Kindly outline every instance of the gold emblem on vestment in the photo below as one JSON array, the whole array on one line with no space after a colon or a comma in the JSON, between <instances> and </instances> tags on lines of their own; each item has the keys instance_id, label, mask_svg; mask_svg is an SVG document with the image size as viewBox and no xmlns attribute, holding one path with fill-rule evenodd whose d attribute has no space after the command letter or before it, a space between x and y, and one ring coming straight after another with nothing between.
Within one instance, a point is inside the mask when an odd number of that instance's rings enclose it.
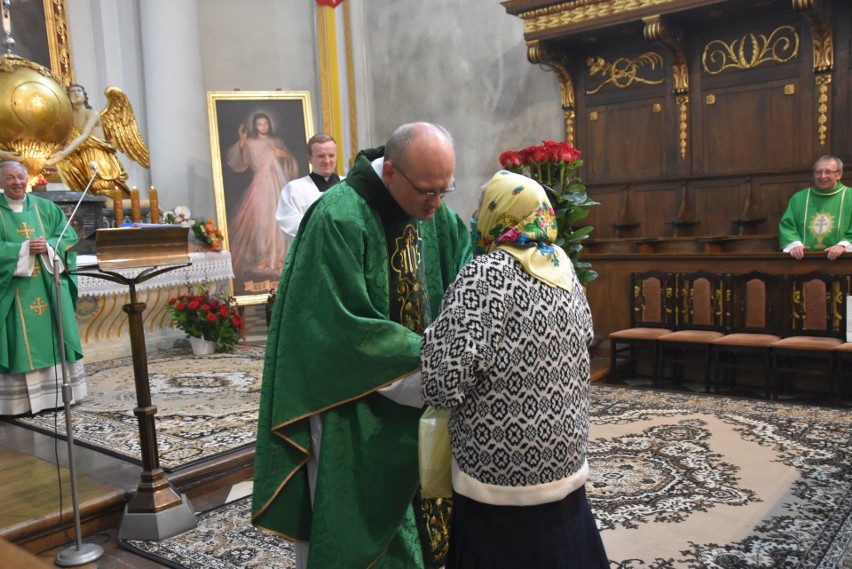
<instances>
[{"instance_id":1,"label":"gold emblem on vestment","mask_svg":"<svg viewBox=\"0 0 852 569\"><path fill-rule=\"evenodd\" d=\"M823 243L825 237L835 228L835 218L831 213L824 211L818 211L811 219L809 226L810 232L817 238L817 242L814 246L815 249L823 249L826 247Z\"/></svg>"}]
</instances>

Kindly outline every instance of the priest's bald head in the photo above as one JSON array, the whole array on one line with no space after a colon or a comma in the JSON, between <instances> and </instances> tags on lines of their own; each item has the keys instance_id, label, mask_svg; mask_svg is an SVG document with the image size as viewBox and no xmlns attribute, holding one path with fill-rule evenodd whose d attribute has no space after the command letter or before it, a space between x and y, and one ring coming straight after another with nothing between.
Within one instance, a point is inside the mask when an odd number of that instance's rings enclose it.
<instances>
[{"instance_id":1,"label":"priest's bald head","mask_svg":"<svg viewBox=\"0 0 852 569\"><path fill-rule=\"evenodd\" d=\"M438 125L424 122L404 124L396 129L385 146L385 155L382 170L382 178L391 195L401 208L413 217L422 220L429 220L438 209L444 196L455 189L454 177L455 155L452 137L446 129Z\"/></svg>"}]
</instances>

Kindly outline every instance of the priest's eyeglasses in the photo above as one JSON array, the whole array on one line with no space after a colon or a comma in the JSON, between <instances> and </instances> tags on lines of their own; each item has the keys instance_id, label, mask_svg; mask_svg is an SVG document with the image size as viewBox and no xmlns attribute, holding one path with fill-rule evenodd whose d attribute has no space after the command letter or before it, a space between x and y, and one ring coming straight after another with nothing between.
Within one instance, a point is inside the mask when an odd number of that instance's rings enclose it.
<instances>
[{"instance_id":1,"label":"priest's eyeglasses","mask_svg":"<svg viewBox=\"0 0 852 569\"><path fill-rule=\"evenodd\" d=\"M839 173L841 171L840 169L832 170L824 169L816 170L816 169L812 171L816 175L831 175Z\"/></svg>"},{"instance_id":2,"label":"priest's eyeglasses","mask_svg":"<svg viewBox=\"0 0 852 569\"><path fill-rule=\"evenodd\" d=\"M449 186L441 191L425 190L418 188L412 181L396 164L392 164L408 182L418 195L424 198L433 198L436 196L444 197L444 195L455 191L456 187L454 180L450 182Z\"/></svg>"}]
</instances>

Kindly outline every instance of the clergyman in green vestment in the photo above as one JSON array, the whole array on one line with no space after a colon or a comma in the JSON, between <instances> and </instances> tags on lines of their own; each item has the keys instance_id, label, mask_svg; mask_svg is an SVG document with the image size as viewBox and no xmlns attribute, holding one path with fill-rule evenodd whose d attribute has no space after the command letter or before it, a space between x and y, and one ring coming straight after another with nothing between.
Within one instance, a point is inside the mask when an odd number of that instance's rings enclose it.
<instances>
[{"instance_id":1,"label":"clergyman in green vestment","mask_svg":"<svg viewBox=\"0 0 852 569\"><path fill-rule=\"evenodd\" d=\"M469 233L462 219L441 200L453 188L455 157L451 136L441 127L423 122L399 126L383 148L360 151L345 179L327 191L307 210L289 254L272 310L261 393L254 477L252 524L297 542L297 566L314 568L423 567L424 561L411 503L419 484L417 457L418 423L422 410L419 375L420 333L438 312L443 292L471 257Z\"/></svg>"},{"instance_id":2,"label":"clergyman in green vestment","mask_svg":"<svg viewBox=\"0 0 852 569\"><path fill-rule=\"evenodd\" d=\"M0 288L3 292L0 302L0 415L18 415L62 406L61 389L63 379L58 340L53 259L56 252L63 253L78 240L74 229L67 230L59 242L59 237L66 223L65 214L51 201L26 193L28 174L26 168L16 161L0 162L0 177L4 190L0 203ZM60 290L64 341L73 401L81 400L87 393L80 340L75 313L77 290L76 278L65 271L75 269L76 253L68 252L67 256L60 254Z\"/></svg>"},{"instance_id":3,"label":"clergyman in green vestment","mask_svg":"<svg viewBox=\"0 0 852 569\"><path fill-rule=\"evenodd\" d=\"M852 251L852 191L839 181L843 174L843 162L835 156L826 155L817 160L813 168L814 186L799 191L792 196L784 213L779 222L780 243L782 250L798 260L804 257L805 251L824 252L830 261L838 258L845 252Z\"/></svg>"}]
</instances>

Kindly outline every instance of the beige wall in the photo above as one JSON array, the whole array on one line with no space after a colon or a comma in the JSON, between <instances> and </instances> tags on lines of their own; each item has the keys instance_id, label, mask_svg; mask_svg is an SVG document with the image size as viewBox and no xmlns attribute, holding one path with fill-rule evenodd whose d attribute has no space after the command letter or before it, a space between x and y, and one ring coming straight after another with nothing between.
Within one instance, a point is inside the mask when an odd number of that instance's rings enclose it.
<instances>
[{"instance_id":1,"label":"beige wall","mask_svg":"<svg viewBox=\"0 0 852 569\"><path fill-rule=\"evenodd\" d=\"M357 80L359 147L382 145L394 127L406 121L427 120L441 123L453 133L457 148L457 184L460 189L448 202L466 218L476 203L478 186L500 167L496 158L504 150L537 143L544 138L560 139L563 131L558 88L554 75L527 62L521 20L507 14L498 0L430 0L348 0L355 29L355 72ZM315 129L322 126L316 51L315 0L198 0L198 22L186 22L199 28L201 43L202 90L309 90L312 94ZM109 85L118 85L129 94L145 135L148 121L166 101L145 99L145 76L158 71L144 66L142 42L158 42L157 37L141 37L139 12L149 2L195 2L188 0L67 0L73 60L77 76L94 93ZM212 202L212 184L207 197L184 195L191 190L179 186L170 189L174 204ZM130 165L131 181L147 188L146 170ZM200 170L211 168L209 157L205 166L196 161L185 167ZM213 174L197 172L195 186ZM190 154L209 155L209 148L193 149ZM206 132L195 140L208 140Z\"/></svg>"}]
</instances>

